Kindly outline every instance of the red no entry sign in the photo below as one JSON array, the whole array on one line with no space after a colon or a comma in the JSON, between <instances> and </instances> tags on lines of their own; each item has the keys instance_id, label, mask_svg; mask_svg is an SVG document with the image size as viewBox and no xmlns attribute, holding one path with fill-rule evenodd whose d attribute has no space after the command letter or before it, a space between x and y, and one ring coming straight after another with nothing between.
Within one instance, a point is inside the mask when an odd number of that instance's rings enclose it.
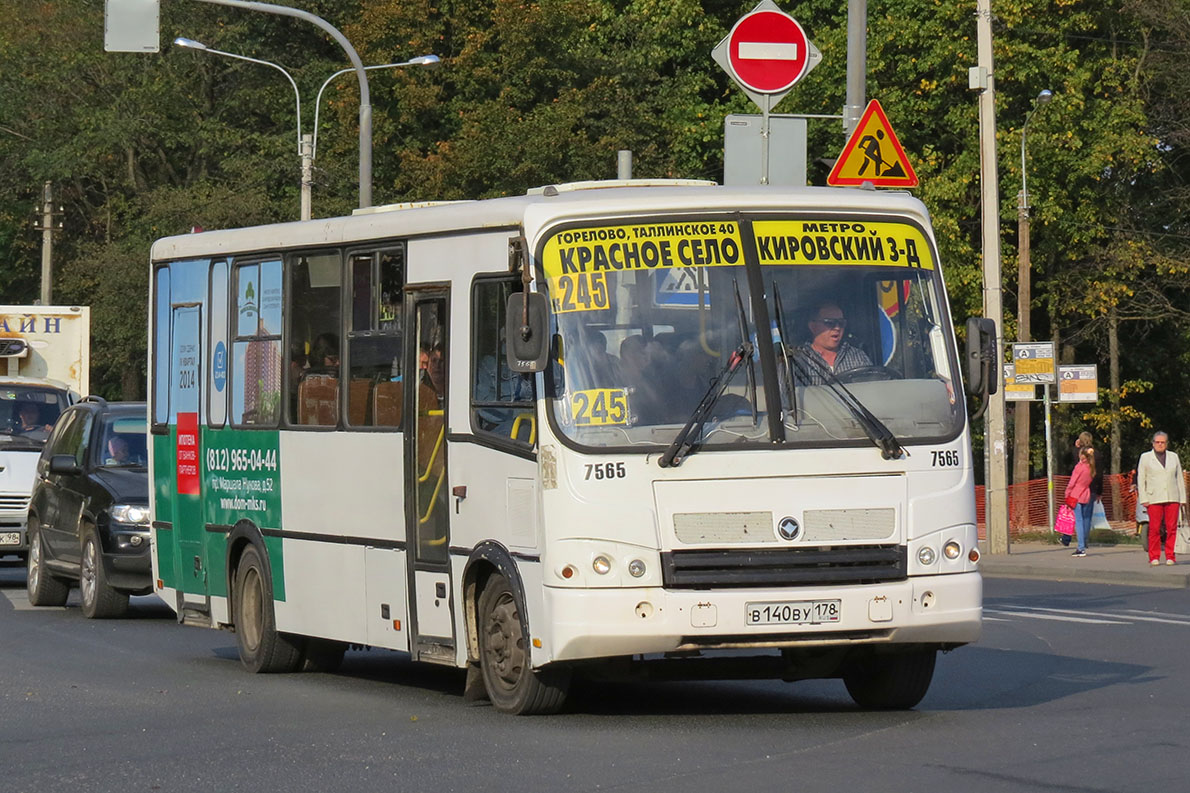
<instances>
[{"instance_id":1,"label":"red no entry sign","mask_svg":"<svg viewBox=\"0 0 1190 793\"><path fill-rule=\"evenodd\" d=\"M773 94L786 91L807 72L809 46L805 32L796 20L783 12L771 10L758 10L743 16L733 28L728 37L728 61L734 77L744 87L758 93Z\"/></svg>"}]
</instances>

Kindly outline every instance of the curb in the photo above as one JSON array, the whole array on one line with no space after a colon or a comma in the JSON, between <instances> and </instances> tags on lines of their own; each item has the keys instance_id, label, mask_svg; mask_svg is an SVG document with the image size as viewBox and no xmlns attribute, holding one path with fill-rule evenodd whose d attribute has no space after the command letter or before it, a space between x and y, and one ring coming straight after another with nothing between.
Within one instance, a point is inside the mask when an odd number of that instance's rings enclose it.
<instances>
[{"instance_id":1,"label":"curb","mask_svg":"<svg viewBox=\"0 0 1190 793\"><path fill-rule=\"evenodd\" d=\"M1073 571L1067 568L1042 567L996 562L986 565L981 561L980 572L984 578L1039 580L1168 589L1190 589L1190 573L1167 573L1163 567L1155 576L1148 571L1111 571L1093 570Z\"/></svg>"}]
</instances>

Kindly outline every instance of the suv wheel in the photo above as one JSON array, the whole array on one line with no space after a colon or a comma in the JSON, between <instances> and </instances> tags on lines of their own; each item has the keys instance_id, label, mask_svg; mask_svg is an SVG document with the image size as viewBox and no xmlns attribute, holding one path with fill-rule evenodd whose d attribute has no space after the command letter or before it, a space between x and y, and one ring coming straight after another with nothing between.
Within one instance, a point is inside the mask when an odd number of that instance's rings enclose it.
<instances>
[{"instance_id":1,"label":"suv wheel","mask_svg":"<svg viewBox=\"0 0 1190 793\"><path fill-rule=\"evenodd\" d=\"M84 614L88 619L118 617L126 613L129 603L129 593L114 590L107 582L100 551L101 546L94 528L89 528L85 531L80 570L80 584L81 606Z\"/></svg>"},{"instance_id":2,"label":"suv wheel","mask_svg":"<svg viewBox=\"0 0 1190 793\"><path fill-rule=\"evenodd\" d=\"M27 595L32 606L62 606L66 603L70 589L67 583L54 577L44 567L44 552L39 527L32 517L27 526L27 535L29 539L29 548L27 560Z\"/></svg>"}]
</instances>

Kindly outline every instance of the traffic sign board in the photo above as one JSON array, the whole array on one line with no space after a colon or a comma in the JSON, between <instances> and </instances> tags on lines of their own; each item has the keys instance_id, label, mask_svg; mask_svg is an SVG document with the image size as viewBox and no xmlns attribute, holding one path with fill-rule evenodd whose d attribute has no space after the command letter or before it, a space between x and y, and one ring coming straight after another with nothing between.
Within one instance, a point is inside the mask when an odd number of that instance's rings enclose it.
<instances>
[{"instance_id":1,"label":"traffic sign board","mask_svg":"<svg viewBox=\"0 0 1190 793\"><path fill-rule=\"evenodd\" d=\"M875 186L888 187L915 187L918 183L918 179L878 100L873 99L869 103L829 175L826 183L833 186L858 186L868 182Z\"/></svg>"},{"instance_id":2,"label":"traffic sign board","mask_svg":"<svg viewBox=\"0 0 1190 793\"><path fill-rule=\"evenodd\" d=\"M1097 375L1097 365L1065 365L1059 367L1058 383L1059 397L1059 402L1098 402Z\"/></svg>"},{"instance_id":3,"label":"traffic sign board","mask_svg":"<svg viewBox=\"0 0 1190 793\"><path fill-rule=\"evenodd\" d=\"M791 16L779 10L766 9L750 12L739 19L729 34L727 58L733 76L745 88L763 94L775 94L784 92L791 88L807 71L809 49L806 35L800 24Z\"/></svg>"},{"instance_id":4,"label":"traffic sign board","mask_svg":"<svg viewBox=\"0 0 1190 793\"><path fill-rule=\"evenodd\" d=\"M1012 354L1015 367L1015 379L1017 384L1032 383L1040 383L1047 384L1055 382L1054 367L1054 345L1051 341L1037 343L1012 343Z\"/></svg>"},{"instance_id":5,"label":"traffic sign board","mask_svg":"<svg viewBox=\"0 0 1190 793\"><path fill-rule=\"evenodd\" d=\"M1004 396L1006 400L1014 401L1031 400L1037 400L1035 384L1017 384L1015 377L1015 366L1011 364L1004 364Z\"/></svg>"},{"instance_id":6,"label":"traffic sign board","mask_svg":"<svg viewBox=\"0 0 1190 793\"><path fill-rule=\"evenodd\" d=\"M789 93L790 87L775 91L753 89L736 71L732 61L738 61L746 73L751 74L753 69L769 61L789 61L785 58L739 57L740 51L738 46L733 47L733 37L730 33L721 39L711 52L712 59L730 76L759 108L767 115ZM805 64L798 78L804 77L822 61L822 53L808 39L798 53L799 60L804 50ZM792 19L771 0L761 0L746 17L764 13ZM771 51L763 47L745 47L743 51L744 56L771 55L792 55L792 49L779 47ZM771 43L760 33L754 41L742 42L749 44ZM745 18L741 18L736 24L738 26ZM733 25L732 34L737 30Z\"/></svg>"}]
</instances>

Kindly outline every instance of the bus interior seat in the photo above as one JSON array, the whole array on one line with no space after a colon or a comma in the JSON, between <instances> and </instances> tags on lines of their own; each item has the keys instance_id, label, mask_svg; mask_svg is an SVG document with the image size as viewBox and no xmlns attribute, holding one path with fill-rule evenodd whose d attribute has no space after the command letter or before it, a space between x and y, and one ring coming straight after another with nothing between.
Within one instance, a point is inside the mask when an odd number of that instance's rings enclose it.
<instances>
[{"instance_id":1,"label":"bus interior seat","mask_svg":"<svg viewBox=\"0 0 1190 793\"><path fill-rule=\"evenodd\" d=\"M339 394L339 381L337 377L324 374L309 374L299 384L298 402L299 424L306 425L337 425Z\"/></svg>"},{"instance_id":2,"label":"bus interior seat","mask_svg":"<svg viewBox=\"0 0 1190 793\"><path fill-rule=\"evenodd\" d=\"M371 401L373 385L370 378L353 377L349 382L348 393L348 423L353 426L367 426L372 424L373 412L371 408Z\"/></svg>"},{"instance_id":3,"label":"bus interior seat","mask_svg":"<svg viewBox=\"0 0 1190 793\"><path fill-rule=\"evenodd\" d=\"M401 425L403 414L403 383L398 381L382 381L375 384L373 392L372 405L373 425L378 426L397 427Z\"/></svg>"}]
</instances>

